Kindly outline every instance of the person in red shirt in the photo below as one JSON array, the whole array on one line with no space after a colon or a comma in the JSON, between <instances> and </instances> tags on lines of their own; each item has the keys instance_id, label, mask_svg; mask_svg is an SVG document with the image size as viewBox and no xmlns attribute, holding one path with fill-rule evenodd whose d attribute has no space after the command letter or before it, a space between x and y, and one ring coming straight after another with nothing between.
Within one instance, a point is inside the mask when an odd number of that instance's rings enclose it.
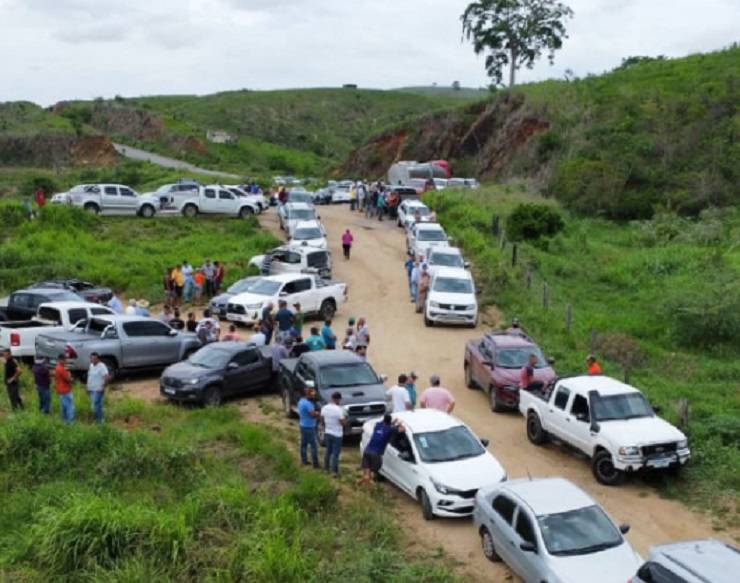
<instances>
[{"instance_id":1,"label":"person in red shirt","mask_svg":"<svg viewBox=\"0 0 740 583\"><path fill-rule=\"evenodd\" d=\"M538 358L536 354L530 354L527 364L523 366L520 372L520 381L519 388L526 390L541 386L541 383L534 382L534 370L538 362Z\"/></svg>"},{"instance_id":2,"label":"person in red shirt","mask_svg":"<svg viewBox=\"0 0 740 583\"><path fill-rule=\"evenodd\" d=\"M588 375L598 375L602 374L602 369L596 358L593 354L588 355L586 360L587 366L587 371Z\"/></svg>"},{"instance_id":3,"label":"person in red shirt","mask_svg":"<svg viewBox=\"0 0 740 583\"><path fill-rule=\"evenodd\" d=\"M40 210L44 205L45 207L46 201L45 194L43 188L39 187L38 187L35 192L35 201Z\"/></svg>"},{"instance_id":4,"label":"person in red shirt","mask_svg":"<svg viewBox=\"0 0 740 583\"><path fill-rule=\"evenodd\" d=\"M72 376L65 366L66 358L64 354L60 354L58 358L54 371L55 390L60 400L61 411L62 419L67 423L73 422L75 417L75 410L72 392Z\"/></svg>"}]
</instances>

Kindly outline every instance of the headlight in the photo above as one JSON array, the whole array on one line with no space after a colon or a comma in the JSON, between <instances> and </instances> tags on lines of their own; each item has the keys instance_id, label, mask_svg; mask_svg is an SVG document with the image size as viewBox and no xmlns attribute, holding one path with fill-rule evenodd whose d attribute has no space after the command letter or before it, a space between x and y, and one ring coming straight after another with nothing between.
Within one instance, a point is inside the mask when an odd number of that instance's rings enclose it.
<instances>
[{"instance_id":1,"label":"headlight","mask_svg":"<svg viewBox=\"0 0 740 583\"><path fill-rule=\"evenodd\" d=\"M444 485L440 483L433 479L431 479L432 484L439 493L445 495L459 495L461 492L458 490Z\"/></svg>"},{"instance_id":2,"label":"headlight","mask_svg":"<svg viewBox=\"0 0 740 583\"><path fill-rule=\"evenodd\" d=\"M623 456L633 456L640 455L640 448L636 446L629 447L619 447L619 454Z\"/></svg>"},{"instance_id":3,"label":"headlight","mask_svg":"<svg viewBox=\"0 0 740 583\"><path fill-rule=\"evenodd\" d=\"M262 304L261 303L258 303L254 304L246 305L246 309L251 310L257 310L262 308Z\"/></svg>"},{"instance_id":4,"label":"headlight","mask_svg":"<svg viewBox=\"0 0 740 583\"><path fill-rule=\"evenodd\" d=\"M680 441L677 443L677 449L684 449L688 448L688 441L689 440L685 439Z\"/></svg>"},{"instance_id":5,"label":"headlight","mask_svg":"<svg viewBox=\"0 0 740 583\"><path fill-rule=\"evenodd\" d=\"M198 378L193 378L195 379L190 379L186 381L184 381L185 384L194 385L198 384L200 381L200 379Z\"/></svg>"},{"instance_id":6,"label":"headlight","mask_svg":"<svg viewBox=\"0 0 740 583\"><path fill-rule=\"evenodd\" d=\"M438 302L430 301L430 306L433 308L440 308L440 304Z\"/></svg>"}]
</instances>

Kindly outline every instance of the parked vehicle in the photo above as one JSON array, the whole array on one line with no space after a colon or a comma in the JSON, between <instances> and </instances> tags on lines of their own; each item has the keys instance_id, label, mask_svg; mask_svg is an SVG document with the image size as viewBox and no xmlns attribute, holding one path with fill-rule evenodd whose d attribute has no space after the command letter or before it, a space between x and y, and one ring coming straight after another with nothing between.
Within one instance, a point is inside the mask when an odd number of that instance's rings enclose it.
<instances>
[{"instance_id":1,"label":"parked vehicle","mask_svg":"<svg viewBox=\"0 0 740 583\"><path fill-rule=\"evenodd\" d=\"M314 275L285 273L287 274L263 277L250 286L247 291L230 299L227 308L227 320L247 324L253 324L260 320L263 307L270 301L276 308L279 300L284 299L290 306L299 301L305 315L317 315L324 320L332 319L339 305L347 301L347 288L346 284L322 279Z\"/></svg>"},{"instance_id":2,"label":"parked vehicle","mask_svg":"<svg viewBox=\"0 0 740 583\"><path fill-rule=\"evenodd\" d=\"M270 206L262 194L249 192L239 185L225 185L226 188L236 195L243 197L247 200L251 201L255 206L259 215Z\"/></svg>"},{"instance_id":3,"label":"parked vehicle","mask_svg":"<svg viewBox=\"0 0 740 583\"><path fill-rule=\"evenodd\" d=\"M84 302L84 299L78 294L67 290L57 287L53 288L31 288L14 291L8 298L5 305L0 308L0 321L8 322L23 321L27 321L33 318L37 313L40 306L45 303L66 301L77 302Z\"/></svg>"},{"instance_id":4,"label":"parked vehicle","mask_svg":"<svg viewBox=\"0 0 740 583\"><path fill-rule=\"evenodd\" d=\"M314 388L317 393L317 405L322 406L330 401L331 395L338 391L342 396L341 403L347 413L348 421L344 429L345 435L353 435L361 433L363 424L369 419L381 416L386 412L384 377L378 375L369 364L351 352L326 350L305 353L296 359L287 359L280 362L278 384L286 416L291 417L297 413L297 403L304 394L306 388ZM320 443L324 443L324 429L321 425L318 430Z\"/></svg>"},{"instance_id":5,"label":"parked vehicle","mask_svg":"<svg viewBox=\"0 0 740 583\"><path fill-rule=\"evenodd\" d=\"M294 247L303 245L323 249L327 249L328 245L326 237L326 232L320 222L316 221L300 221L294 226L288 245Z\"/></svg>"},{"instance_id":6,"label":"parked vehicle","mask_svg":"<svg viewBox=\"0 0 740 583\"><path fill-rule=\"evenodd\" d=\"M434 275L439 268L445 268L468 269L470 266L469 262L464 260L460 249L456 247L433 247L430 251L426 261L430 275Z\"/></svg>"},{"instance_id":7,"label":"parked vehicle","mask_svg":"<svg viewBox=\"0 0 740 583\"><path fill-rule=\"evenodd\" d=\"M480 488L490 487L507 479L504 469L495 457L486 449L488 442L477 437L468 426L449 414L433 409L421 409L393 414L393 418L402 422L406 432L399 433L391 440L384 454L380 474L420 503L423 517L429 521L436 516L449 517L462 517L471 515L473 511L473 501ZM380 419L372 419L364 423L361 447L362 452L372 436L373 428Z\"/></svg>"},{"instance_id":8,"label":"parked vehicle","mask_svg":"<svg viewBox=\"0 0 740 583\"><path fill-rule=\"evenodd\" d=\"M239 280L231 285L227 290L213 297L209 302L208 307L214 317L226 319L228 300L234 296L247 291L248 287L259 278L256 276L251 276Z\"/></svg>"},{"instance_id":9,"label":"parked vehicle","mask_svg":"<svg viewBox=\"0 0 740 583\"><path fill-rule=\"evenodd\" d=\"M287 203L281 207L283 213L279 215L280 227L290 235L293 229L297 223L302 222L319 220L313 204L301 203Z\"/></svg>"},{"instance_id":10,"label":"parked vehicle","mask_svg":"<svg viewBox=\"0 0 740 583\"><path fill-rule=\"evenodd\" d=\"M288 193L286 204L297 203L313 204L313 199L314 197L312 193L303 189L291 189Z\"/></svg>"},{"instance_id":11,"label":"parked vehicle","mask_svg":"<svg viewBox=\"0 0 740 583\"><path fill-rule=\"evenodd\" d=\"M503 561L526 583L625 583L642 563L642 559L623 536L629 531L629 524L617 526L598 503L577 486L562 478L524 479L505 482L488 489L480 489L476 495L473 516L474 525L480 536L484 555L491 561Z\"/></svg>"},{"instance_id":12,"label":"parked vehicle","mask_svg":"<svg viewBox=\"0 0 740 583\"><path fill-rule=\"evenodd\" d=\"M352 188L352 184L340 184L335 187L332 191L331 198L331 203L334 204L343 203L347 203L351 202L350 192Z\"/></svg>"},{"instance_id":13,"label":"parked vehicle","mask_svg":"<svg viewBox=\"0 0 740 583\"><path fill-rule=\"evenodd\" d=\"M436 190L443 190L447 187L448 183L448 179L440 178L434 178L433 180L434 186Z\"/></svg>"},{"instance_id":14,"label":"parked vehicle","mask_svg":"<svg viewBox=\"0 0 740 583\"><path fill-rule=\"evenodd\" d=\"M389 168L387 177L389 184L397 185L401 184L405 185L412 179L418 179L449 178L450 174L450 166L448 162L443 160L436 160L428 162L420 163L416 161L400 161L394 164Z\"/></svg>"},{"instance_id":15,"label":"parked vehicle","mask_svg":"<svg viewBox=\"0 0 740 583\"><path fill-rule=\"evenodd\" d=\"M270 346L260 347L240 342L215 342L204 346L192 354L188 359L165 368L160 379L160 394L170 400L180 402L195 402L213 406L219 406L225 398L269 388L273 381L273 374L271 350Z\"/></svg>"},{"instance_id":16,"label":"parked vehicle","mask_svg":"<svg viewBox=\"0 0 740 583\"><path fill-rule=\"evenodd\" d=\"M428 290L424 309L424 321L426 326L432 326L436 324L463 324L474 328L478 321L478 307L474 281L470 272L464 269L439 267L431 279L431 283Z\"/></svg>"},{"instance_id":17,"label":"parked vehicle","mask_svg":"<svg viewBox=\"0 0 740 583\"><path fill-rule=\"evenodd\" d=\"M631 583L736 583L740 570L740 550L714 539L670 543L652 547L648 561L638 570L637 575L627 582Z\"/></svg>"},{"instance_id":18,"label":"parked vehicle","mask_svg":"<svg viewBox=\"0 0 740 583\"><path fill-rule=\"evenodd\" d=\"M97 352L114 377L120 370L152 369L166 366L183 359L200 346L195 334L178 331L155 319L146 317L113 315L115 316L99 316L78 322L71 330L45 333L38 335L36 341L36 357L47 357L53 366L56 362L59 354L65 353L67 367L70 371L83 373L89 368L91 352Z\"/></svg>"},{"instance_id":19,"label":"parked vehicle","mask_svg":"<svg viewBox=\"0 0 740 583\"><path fill-rule=\"evenodd\" d=\"M127 186L119 184L88 184L75 187L69 191L68 196L69 203L94 214L121 215L136 215L139 209L139 196L134 190Z\"/></svg>"},{"instance_id":20,"label":"parked vehicle","mask_svg":"<svg viewBox=\"0 0 740 583\"><path fill-rule=\"evenodd\" d=\"M332 195L332 187L328 187L317 190L313 194L313 204L318 205L325 205L331 203Z\"/></svg>"},{"instance_id":21,"label":"parked vehicle","mask_svg":"<svg viewBox=\"0 0 740 583\"><path fill-rule=\"evenodd\" d=\"M429 178L412 178L404 182L404 186L415 189L416 193L419 195L421 195L429 190L433 190L434 186L433 181Z\"/></svg>"},{"instance_id":22,"label":"parked vehicle","mask_svg":"<svg viewBox=\"0 0 740 583\"><path fill-rule=\"evenodd\" d=\"M44 303L39 306L36 316L29 320L0 323L0 346L10 348L13 355L18 358L27 359L33 359L35 355L35 347L36 339L39 334L67 330L79 321L98 315L113 315L113 310L95 303L80 302L74 301L69 301Z\"/></svg>"},{"instance_id":23,"label":"parked vehicle","mask_svg":"<svg viewBox=\"0 0 740 583\"><path fill-rule=\"evenodd\" d=\"M226 188L219 185L200 186L197 191L188 191L175 198L176 210L180 212L187 217L194 217L199 214L232 216L244 219L259 213L259 208L254 202L235 194ZM150 219L161 209L155 208L155 201L149 199L143 200L138 213Z\"/></svg>"},{"instance_id":24,"label":"parked vehicle","mask_svg":"<svg viewBox=\"0 0 740 583\"><path fill-rule=\"evenodd\" d=\"M331 251L307 245L292 245L288 244L277 248L270 251L269 275L277 275L291 273L314 273L323 278L331 278L332 268ZM258 255L249 260L249 265L262 269L265 264L265 255Z\"/></svg>"},{"instance_id":25,"label":"parked vehicle","mask_svg":"<svg viewBox=\"0 0 740 583\"><path fill-rule=\"evenodd\" d=\"M448 238L442 226L437 223L414 223L407 231L407 251L417 257L427 257L431 249L435 247L449 247L450 245Z\"/></svg>"},{"instance_id":26,"label":"parked vehicle","mask_svg":"<svg viewBox=\"0 0 740 583\"><path fill-rule=\"evenodd\" d=\"M184 197L191 197L196 194L201 185L199 182L191 180L182 180L175 183L166 184L161 186L155 191L142 194L139 199L139 207L138 211L141 216L149 217L154 215L151 212L167 210L177 211L182 207L181 200Z\"/></svg>"},{"instance_id":27,"label":"parked vehicle","mask_svg":"<svg viewBox=\"0 0 740 583\"><path fill-rule=\"evenodd\" d=\"M62 279L46 280L29 286L29 289L41 288L46 289L65 289L76 293L86 301L96 303L106 303L112 298L113 292L110 288L99 286L92 283L72 278Z\"/></svg>"},{"instance_id":28,"label":"parked vehicle","mask_svg":"<svg viewBox=\"0 0 740 583\"><path fill-rule=\"evenodd\" d=\"M691 458L687 438L681 431L656 415L649 402L638 389L606 376L577 376L558 379L551 391L520 391L519 409L526 419L527 436L532 443L540 446L552 437L581 451L591 458L592 473L598 482L607 485L617 485L623 481L625 474L646 469L679 469Z\"/></svg>"},{"instance_id":29,"label":"parked vehicle","mask_svg":"<svg viewBox=\"0 0 740 583\"><path fill-rule=\"evenodd\" d=\"M480 188L480 184L476 179L470 178L450 178L447 183L447 188L463 188L476 189Z\"/></svg>"},{"instance_id":30,"label":"parked vehicle","mask_svg":"<svg viewBox=\"0 0 740 583\"><path fill-rule=\"evenodd\" d=\"M399 203L397 213L397 222L398 226L408 228L411 224L417 220L417 215L419 218L419 222L429 222L432 215L431 211L424 203L417 199L410 198Z\"/></svg>"},{"instance_id":31,"label":"parked vehicle","mask_svg":"<svg viewBox=\"0 0 740 583\"><path fill-rule=\"evenodd\" d=\"M528 363L530 355L536 355L537 361L533 368L533 381L541 383L544 388L555 380L555 372L543 355L536 343L528 337L502 332L492 332L480 338L468 341L465 346L464 365L465 383L468 388L479 388L487 393L493 411L498 412L509 410L519 410L519 394L520 372Z\"/></svg>"}]
</instances>

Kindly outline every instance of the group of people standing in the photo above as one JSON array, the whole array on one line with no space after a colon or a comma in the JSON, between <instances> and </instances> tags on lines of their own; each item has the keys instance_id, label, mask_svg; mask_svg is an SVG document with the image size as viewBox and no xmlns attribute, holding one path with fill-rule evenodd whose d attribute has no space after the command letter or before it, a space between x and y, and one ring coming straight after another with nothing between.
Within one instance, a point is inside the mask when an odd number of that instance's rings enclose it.
<instances>
[{"instance_id":1,"label":"group of people standing","mask_svg":"<svg viewBox=\"0 0 740 583\"><path fill-rule=\"evenodd\" d=\"M207 260L199 267L194 267L186 260L172 267L166 267L163 279L163 286L166 305L177 306L187 303L199 304L205 299L210 298L219 293L225 277L225 267L224 262Z\"/></svg>"},{"instance_id":2,"label":"group of people standing","mask_svg":"<svg viewBox=\"0 0 740 583\"><path fill-rule=\"evenodd\" d=\"M366 186L365 183L360 181L350 188L350 211L354 211L363 212L367 218L375 217L381 222L384 217L396 218L398 205L401 202L397 192L389 188L381 181L376 182L370 187Z\"/></svg>"}]
</instances>

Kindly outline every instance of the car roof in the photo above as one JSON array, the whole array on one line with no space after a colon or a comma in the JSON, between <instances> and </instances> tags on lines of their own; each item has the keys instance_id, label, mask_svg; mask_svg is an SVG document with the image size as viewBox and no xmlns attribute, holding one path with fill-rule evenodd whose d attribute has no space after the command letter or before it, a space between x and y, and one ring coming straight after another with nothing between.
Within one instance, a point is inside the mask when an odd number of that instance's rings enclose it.
<instances>
[{"instance_id":1,"label":"car roof","mask_svg":"<svg viewBox=\"0 0 740 583\"><path fill-rule=\"evenodd\" d=\"M67 294L71 293L77 295L75 291L71 290L61 287L29 287L13 291L13 293L32 293L40 295Z\"/></svg>"},{"instance_id":2,"label":"car roof","mask_svg":"<svg viewBox=\"0 0 740 583\"><path fill-rule=\"evenodd\" d=\"M94 319L98 319L110 321L128 322L141 321L151 321L160 322L156 319L151 317L146 316L142 316L119 314L102 314L93 316Z\"/></svg>"},{"instance_id":3,"label":"car roof","mask_svg":"<svg viewBox=\"0 0 740 583\"><path fill-rule=\"evenodd\" d=\"M456 278L461 279L472 280L472 274L468 271L463 268L457 267L438 267L435 273L435 278Z\"/></svg>"},{"instance_id":4,"label":"car roof","mask_svg":"<svg viewBox=\"0 0 740 583\"><path fill-rule=\"evenodd\" d=\"M256 345L250 342L228 341L223 341L221 342L215 342L204 345L202 348L208 347L212 349L216 349L233 354L241 351L246 349L250 347L255 347Z\"/></svg>"},{"instance_id":5,"label":"car roof","mask_svg":"<svg viewBox=\"0 0 740 583\"><path fill-rule=\"evenodd\" d=\"M414 206L421 207L427 207L428 209L427 205L420 200L418 199L408 199L402 203L409 207Z\"/></svg>"},{"instance_id":6,"label":"car roof","mask_svg":"<svg viewBox=\"0 0 740 583\"><path fill-rule=\"evenodd\" d=\"M351 352L343 350L324 350L320 351L317 351L305 353L300 357L304 360L310 361L320 366L323 365L348 364L355 363L362 363L366 361Z\"/></svg>"},{"instance_id":7,"label":"car roof","mask_svg":"<svg viewBox=\"0 0 740 583\"><path fill-rule=\"evenodd\" d=\"M592 506L596 503L587 493L571 482L561 477L551 477L553 478L512 480L502 484L496 491L506 491L523 501L538 516L566 512Z\"/></svg>"},{"instance_id":8,"label":"car roof","mask_svg":"<svg viewBox=\"0 0 740 583\"><path fill-rule=\"evenodd\" d=\"M81 301L61 301L57 302L46 302L40 305L40 307L47 306L54 303L54 306L64 309L69 309L87 307L91 308L95 307L99 307L109 309L108 307L98 303Z\"/></svg>"},{"instance_id":9,"label":"car roof","mask_svg":"<svg viewBox=\"0 0 740 583\"><path fill-rule=\"evenodd\" d=\"M304 228L315 227L320 228L321 223L317 220L313 220L305 221L301 220L296 223L294 227L296 229L300 228Z\"/></svg>"},{"instance_id":10,"label":"car roof","mask_svg":"<svg viewBox=\"0 0 740 583\"><path fill-rule=\"evenodd\" d=\"M311 276L310 274L302 273L285 273L281 274L266 276L262 279L282 283L293 281L299 279L303 279ZM301 247L292 247L291 250L296 251ZM317 249L313 248L307 247L307 249Z\"/></svg>"},{"instance_id":11,"label":"car roof","mask_svg":"<svg viewBox=\"0 0 740 583\"><path fill-rule=\"evenodd\" d=\"M442 431L457 426L464 425L459 419L447 413L434 409L419 409L412 411L404 411L393 414L393 417L402 421L411 431L416 433L423 432Z\"/></svg>"},{"instance_id":12,"label":"car roof","mask_svg":"<svg viewBox=\"0 0 740 583\"><path fill-rule=\"evenodd\" d=\"M584 392L597 391L599 395L606 396L630 393L640 393L638 389L613 378L601 375L582 375L565 378L560 382L570 389Z\"/></svg>"},{"instance_id":13,"label":"car roof","mask_svg":"<svg viewBox=\"0 0 740 583\"><path fill-rule=\"evenodd\" d=\"M290 208L294 210L310 210L314 208L312 204L304 202L288 202L285 206Z\"/></svg>"},{"instance_id":14,"label":"car roof","mask_svg":"<svg viewBox=\"0 0 740 583\"><path fill-rule=\"evenodd\" d=\"M438 223L428 222L414 223L418 230L444 230L442 226Z\"/></svg>"},{"instance_id":15,"label":"car roof","mask_svg":"<svg viewBox=\"0 0 740 583\"><path fill-rule=\"evenodd\" d=\"M462 253L460 249L456 247L432 247L429 252L429 256L437 254L462 255Z\"/></svg>"},{"instance_id":16,"label":"car roof","mask_svg":"<svg viewBox=\"0 0 740 583\"><path fill-rule=\"evenodd\" d=\"M298 244L288 244L278 247L277 249L290 251L301 254L305 254L318 252L322 252L326 253L327 251L323 249L319 249L318 247L308 245L307 243L302 242ZM282 275L299 275L294 273L292 274L279 274ZM277 276L266 276L272 278Z\"/></svg>"},{"instance_id":17,"label":"car roof","mask_svg":"<svg viewBox=\"0 0 740 583\"><path fill-rule=\"evenodd\" d=\"M737 581L737 574L740 569L740 550L713 539L685 541L656 546L651 549L651 560L658 559L660 563L668 567L678 567L695 576L703 581L715 583L728 583Z\"/></svg>"},{"instance_id":18,"label":"car roof","mask_svg":"<svg viewBox=\"0 0 740 583\"><path fill-rule=\"evenodd\" d=\"M536 345L530 338L516 334L511 334L504 332L494 332L485 334L485 337L491 341L496 347L534 347Z\"/></svg>"}]
</instances>

